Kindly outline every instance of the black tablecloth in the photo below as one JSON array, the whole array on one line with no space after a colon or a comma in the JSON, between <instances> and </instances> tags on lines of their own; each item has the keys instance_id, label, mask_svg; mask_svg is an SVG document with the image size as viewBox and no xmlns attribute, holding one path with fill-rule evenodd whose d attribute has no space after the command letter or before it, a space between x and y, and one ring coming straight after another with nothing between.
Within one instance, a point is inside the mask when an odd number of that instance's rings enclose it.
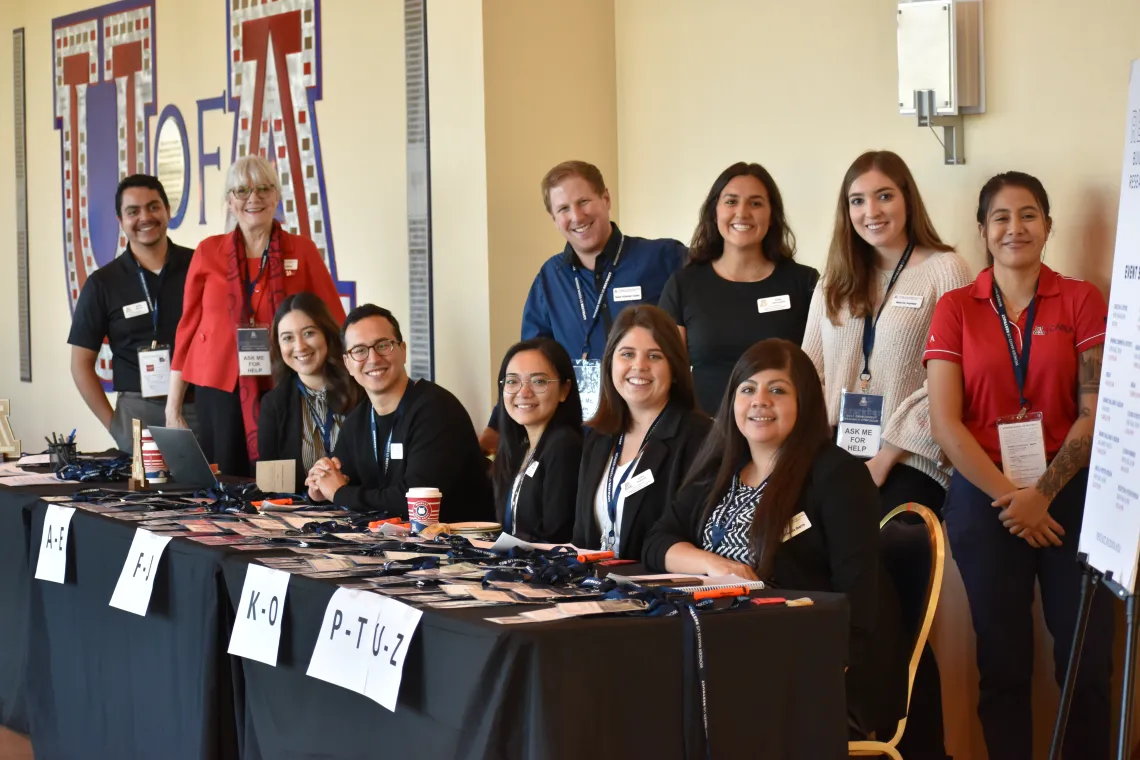
<instances>
[{"instance_id":1,"label":"black tablecloth","mask_svg":"<svg viewBox=\"0 0 1140 760\"><path fill-rule=\"evenodd\" d=\"M602 752L617 757L683 758L700 725L696 680L687 667L684 620L677 618L583 618L567 622L498 626L483 617L516 613L519 608L426 609L407 654L398 708L394 714L364 697L305 675L326 604L336 588L331 582L293 576L286 599L278 667L226 655L229 633L251 554L174 539L162 558L149 613L144 618L107 606L136 526L79 510L73 518L66 585L31 580L46 506L24 490L0 489L0 566L14 582L0 593L0 708L6 725L21 731L21 644L27 644L27 711L36 758L241 758L275 760L322 758L567 758ZM813 594L818 604L807 608L764 607L701 614L708 669L710 734L713 758L844 758L846 735L843 672L847 625L847 604L837 595Z\"/></svg>"}]
</instances>

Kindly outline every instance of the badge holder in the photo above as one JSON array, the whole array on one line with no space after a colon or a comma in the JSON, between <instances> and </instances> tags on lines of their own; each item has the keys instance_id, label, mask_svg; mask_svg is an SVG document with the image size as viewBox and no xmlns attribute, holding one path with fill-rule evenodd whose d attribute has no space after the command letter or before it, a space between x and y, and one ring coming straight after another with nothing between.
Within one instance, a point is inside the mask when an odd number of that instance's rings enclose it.
<instances>
[{"instance_id":1,"label":"badge holder","mask_svg":"<svg viewBox=\"0 0 1140 760\"><path fill-rule=\"evenodd\" d=\"M582 358L573 360L573 364L581 402L584 423L593 418L599 406L601 385L601 361Z\"/></svg>"},{"instance_id":2,"label":"badge holder","mask_svg":"<svg viewBox=\"0 0 1140 760\"><path fill-rule=\"evenodd\" d=\"M1041 412L1027 413L1024 409L1017 415L1003 417L996 419L1002 460L1002 469L1007 478L1019 488L1025 488L1034 486L1047 469L1046 454L1043 433L1043 416Z\"/></svg>"},{"instance_id":3,"label":"badge holder","mask_svg":"<svg viewBox=\"0 0 1140 760\"><path fill-rule=\"evenodd\" d=\"M237 332L239 376L271 376L270 347L270 330L268 326L255 324L248 327L238 327Z\"/></svg>"},{"instance_id":4,"label":"badge holder","mask_svg":"<svg viewBox=\"0 0 1140 760\"><path fill-rule=\"evenodd\" d=\"M140 373L140 381L141 395L145 398L163 397L169 394L171 367L171 351L170 346L153 341L149 347L143 346L138 348L138 361Z\"/></svg>"},{"instance_id":5,"label":"badge holder","mask_svg":"<svg viewBox=\"0 0 1140 760\"><path fill-rule=\"evenodd\" d=\"M836 442L839 447L858 457L870 458L876 455L881 447L882 418L883 414L883 396L861 392L849 392L844 388L841 394L841 401Z\"/></svg>"}]
</instances>

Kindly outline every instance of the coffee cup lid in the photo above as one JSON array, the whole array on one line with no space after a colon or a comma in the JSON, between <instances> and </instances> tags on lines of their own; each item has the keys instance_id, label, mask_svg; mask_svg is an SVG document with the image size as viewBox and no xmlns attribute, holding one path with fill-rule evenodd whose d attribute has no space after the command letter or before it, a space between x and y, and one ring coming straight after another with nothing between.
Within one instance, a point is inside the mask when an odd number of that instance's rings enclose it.
<instances>
[{"instance_id":1,"label":"coffee cup lid","mask_svg":"<svg viewBox=\"0 0 1140 760\"><path fill-rule=\"evenodd\" d=\"M414 487L409 489L406 495L407 498L442 498L442 493L438 488L430 487Z\"/></svg>"}]
</instances>

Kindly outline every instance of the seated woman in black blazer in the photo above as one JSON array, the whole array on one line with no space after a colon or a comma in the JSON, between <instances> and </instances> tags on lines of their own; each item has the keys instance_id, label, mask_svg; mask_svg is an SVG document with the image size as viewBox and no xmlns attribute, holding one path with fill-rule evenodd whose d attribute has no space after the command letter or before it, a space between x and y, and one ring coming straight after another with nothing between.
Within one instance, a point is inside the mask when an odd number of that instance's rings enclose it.
<instances>
[{"instance_id":1,"label":"seated woman in black blazer","mask_svg":"<svg viewBox=\"0 0 1140 760\"><path fill-rule=\"evenodd\" d=\"M305 493L304 480L312 465L323 457L331 456L343 419L359 402L359 388L349 375L342 362L343 349L338 326L323 301L311 293L303 292L285 298L276 312L271 331L270 354L275 387L261 399L258 435L259 459L264 460L292 459L296 461L296 493Z\"/></svg>"},{"instance_id":2,"label":"seated woman in black blazer","mask_svg":"<svg viewBox=\"0 0 1140 760\"><path fill-rule=\"evenodd\" d=\"M514 344L505 355L499 374L500 393L497 407L499 440L492 472L497 516L505 532L524 540L545 543L564 543L570 540L573 527L578 474L582 448L581 405L570 357L561 345L549 338L538 338Z\"/></svg>"},{"instance_id":3,"label":"seated woman in black blazer","mask_svg":"<svg viewBox=\"0 0 1140 760\"><path fill-rule=\"evenodd\" d=\"M587 423L590 429L585 441L578 484L573 543L580 548L613 551L617 557L640 558L645 537L679 486L711 425L709 417L697 411L688 355L675 324L665 311L653 306L641 305L623 309L611 328L602 361L600 404L594 417Z\"/></svg>"},{"instance_id":4,"label":"seated woman in black blazer","mask_svg":"<svg viewBox=\"0 0 1140 760\"><path fill-rule=\"evenodd\" d=\"M734 574L789 589L841 592L848 595L851 609L847 681L848 706L853 725L865 734L877 728L892 727L906 710L908 650L895 591L880 559L878 523L881 506L878 491L864 463L833 444L820 382L811 361L798 345L779 339L767 339L749 348L736 364L714 425L686 481L646 540L643 559L652 570L715 575Z\"/></svg>"}]
</instances>

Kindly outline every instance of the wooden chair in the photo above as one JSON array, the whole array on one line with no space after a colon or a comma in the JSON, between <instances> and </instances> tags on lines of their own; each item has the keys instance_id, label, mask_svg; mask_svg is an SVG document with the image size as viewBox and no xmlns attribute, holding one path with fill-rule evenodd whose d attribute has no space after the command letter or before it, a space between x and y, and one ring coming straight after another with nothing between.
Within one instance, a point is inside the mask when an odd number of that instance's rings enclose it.
<instances>
[{"instance_id":1,"label":"wooden chair","mask_svg":"<svg viewBox=\"0 0 1140 760\"><path fill-rule=\"evenodd\" d=\"M908 672L908 693L907 704L908 710L916 670L930 632L942 589L945 559L945 545L944 532L939 520L931 510L917 503L907 503L892 510L880 523L880 530L899 514L910 513L919 516L925 524L930 544L931 567L919 629L915 639ZM899 721L893 736L888 741L870 740L851 741L848 745L848 755L852 757L887 756L896 760L904 760L896 748L904 733L907 720L905 716Z\"/></svg>"}]
</instances>

